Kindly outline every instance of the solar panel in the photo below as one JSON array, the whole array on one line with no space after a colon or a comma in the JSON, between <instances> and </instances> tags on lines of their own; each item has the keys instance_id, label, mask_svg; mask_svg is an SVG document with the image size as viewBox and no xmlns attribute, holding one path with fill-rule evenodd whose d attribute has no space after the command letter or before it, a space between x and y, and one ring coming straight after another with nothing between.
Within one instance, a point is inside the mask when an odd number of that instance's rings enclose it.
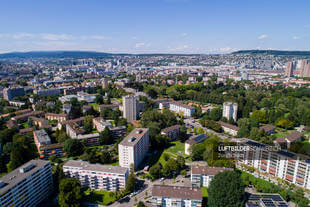
<instances>
[{"instance_id":1,"label":"solar panel","mask_svg":"<svg viewBox=\"0 0 310 207\"><path fill-rule=\"evenodd\" d=\"M258 147L265 147L266 145L252 141L247 141L246 144L247 144Z\"/></svg>"},{"instance_id":2,"label":"solar panel","mask_svg":"<svg viewBox=\"0 0 310 207\"><path fill-rule=\"evenodd\" d=\"M277 152L278 154L283 155L288 157L292 157L291 158L295 156L295 154L285 151L281 150Z\"/></svg>"}]
</instances>

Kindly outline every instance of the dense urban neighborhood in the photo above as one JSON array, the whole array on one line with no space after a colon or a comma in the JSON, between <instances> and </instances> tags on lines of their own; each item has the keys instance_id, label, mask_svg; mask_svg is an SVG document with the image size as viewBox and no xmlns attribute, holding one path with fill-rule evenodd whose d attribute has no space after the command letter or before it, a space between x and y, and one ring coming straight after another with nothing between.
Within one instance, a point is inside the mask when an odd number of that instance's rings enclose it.
<instances>
[{"instance_id":1,"label":"dense urban neighborhood","mask_svg":"<svg viewBox=\"0 0 310 207\"><path fill-rule=\"evenodd\" d=\"M212 206L248 206L292 206L307 207L310 202L310 63L307 54L283 54L279 51L242 51L225 55L127 55L79 52L65 52L10 54L0 56L1 97L0 102L0 206L69 206L150 206L154 207L169 206Z\"/></svg>"}]
</instances>

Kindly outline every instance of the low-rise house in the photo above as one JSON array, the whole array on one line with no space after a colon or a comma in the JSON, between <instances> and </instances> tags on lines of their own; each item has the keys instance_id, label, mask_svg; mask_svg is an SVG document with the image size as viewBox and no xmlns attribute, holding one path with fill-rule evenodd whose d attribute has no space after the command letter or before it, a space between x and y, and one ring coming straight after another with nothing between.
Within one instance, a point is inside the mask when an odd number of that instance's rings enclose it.
<instances>
[{"instance_id":1,"label":"low-rise house","mask_svg":"<svg viewBox=\"0 0 310 207\"><path fill-rule=\"evenodd\" d=\"M181 126L179 125L173 125L175 126L171 126L166 128L161 131L161 134L164 135L168 136L171 139L169 140L174 140L178 138L180 133L180 130Z\"/></svg>"},{"instance_id":2,"label":"low-rise house","mask_svg":"<svg viewBox=\"0 0 310 207\"><path fill-rule=\"evenodd\" d=\"M126 126L116 126L118 127L114 127L110 129L111 134L113 138L119 138L125 136L127 131Z\"/></svg>"},{"instance_id":3,"label":"low-rise house","mask_svg":"<svg viewBox=\"0 0 310 207\"><path fill-rule=\"evenodd\" d=\"M70 137L74 139L75 137L76 139L78 135L86 133L85 132L85 130L79 126L76 122L74 122L66 124L66 134Z\"/></svg>"},{"instance_id":4,"label":"low-rise house","mask_svg":"<svg viewBox=\"0 0 310 207\"><path fill-rule=\"evenodd\" d=\"M21 114L22 115L17 115L11 118L11 120L16 121L20 121L18 120L25 121L31 116L40 116L44 114L44 112L42 111L30 111L32 112Z\"/></svg>"},{"instance_id":5,"label":"low-rise house","mask_svg":"<svg viewBox=\"0 0 310 207\"><path fill-rule=\"evenodd\" d=\"M67 120L67 114L61 113L63 114L50 113L46 113L45 116L46 119L49 120L56 120L58 122L63 122Z\"/></svg>"},{"instance_id":6,"label":"low-rise house","mask_svg":"<svg viewBox=\"0 0 310 207\"><path fill-rule=\"evenodd\" d=\"M33 116L29 117L29 121L30 119L33 123L33 125L34 125L41 129L46 128L52 128L52 127L48 122L46 119L42 118L32 117Z\"/></svg>"},{"instance_id":7,"label":"low-rise house","mask_svg":"<svg viewBox=\"0 0 310 207\"><path fill-rule=\"evenodd\" d=\"M54 155L58 157L62 157L64 154L63 149L63 145L58 143L54 144L51 143L51 140L49 136L44 129L39 130L33 131L34 141L37 147L38 152L40 155L40 159L47 159L52 155Z\"/></svg>"},{"instance_id":8,"label":"low-rise house","mask_svg":"<svg viewBox=\"0 0 310 207\"><path fill-rule=\"evenodd\" d=\"M198 135L194 135L190 137L189 138L189 139L185 141L185 153L186 155L190 155L191 153L191 149L194 144L200 143L207 139L207 135L205 134L202 134Z\"/></svg>"},{"instance_id":9,"label":"low-rise house","mask_svg":"<svg viewBox=\"0 0 310 207\"><path fill-rule=\"evenodd\" d=\"M96 127L97 131L101 132L104 131L104 130L107 126L110 130L112 128L112 124L110 122L106 121L101 117L98 117L93 119L93 125L95 129Z\"/></svg>"},{"instance_id":10,"label":"low-rise house","mask_svg":"<svg viewBox=\"0 0 310 207\"><path fill-rule=\"evenodd\" d=\"M170 102L169 105L169 110L182 115L185 117L192 117L192 116L195 112L195 108L187 105L180 102Z\"/></svg>"},{"instance_id":11,"label":"low-rise house","mask_svg":"<svg viewBox=\"0 0 310 207\"><path fill-rule=\"evenodd\" d=\"M87 162L83 161L69 160L63 165L63 169L64 173L67 177L73 178L77 178L80 182L83 187L85 187L97 190L114 191L118 191L125 188L129 173L129 170L126 168L118 166L112 166L97 164L91 164Z\"/></svg>"},{"instance_id":12,"label":"low-rise house","mask_svg":"<svg viewBox=\"0 0 310 207\"><path fill-rule=\"evenodd\" d=\"M66 127L66 124L72 123L76 123L80 125L81 124L84 122L85 117L81 117L79 118L65 121L61 123L59 122L57 126L57 127L60 131L63 127Z\"/></svg>"},{"instance_id":13,"label":"low-rise house","mask_svg":"<svg viewBox=\"0 0 310 207\"><path fill-rule=\"evenodd\" d=\"M88 146L96 146L100 145L100 137L99 133L92 133L90 134L81 134L77 135L76 139L83 141L85 141Z\"/></svg>"},{"instance_id":14,"label":"low-rise house","mask_svg":"<svg viewBox=\"0 0 310 207\"><path fill-rule=\"evenodd\" d=\"M238 130L239 132L239 127L238 127L234 125L230 124L220 121L216 122L219 123L221 126L224 132L229 134L233 136L237 136Z\"/></svg>"},{"instance_id":15,"label":"low-rise house","mask_svg":"<svg viewBox=\"0 0 310 207\"><path fill-rule=\"evenodd\" d=\"M263 130L266 134L267 135L269 136L270 135L274 133L275 133L275 126L271 125L267 125L260 127L260 130Z\"/></svg>"},{"instance_id":16,"label":"low-rise house","mask_svg":"<svg viewBox=\"0 0 310 207\"><path fill-rule=\"evenodd\" d=\"M209 185L211 181L214 177L217 174L226 170L233 170L232 168L218 167L199 166L192 166L191 171L191 178L192 186L197 187L209 187Z\"/></svg>"},{"instance_id":17,"label":"low-rise house","mask_svg":"<svg viewBox=\"0 0 310 207\"><path fill-rule=\"evenodd\" d=\"M190 206L201 207L202 205L202 191L200 188L184 187L178 186L158 185L154 185L152 189L152 206L161 207L182 206Z\"/></svg>"},{"instance_id":18,"label":"low-rise house","mask_svg":"<svg viewBox=\"0 0 310 207\"><path fill-rule=\"evenodd\" d=\"M275 145L282 146L282 148L285 144L288 149L291 145L293 143L297 141L298 141L302 140L302 136L303 136L300 132L293 132L289 134L283 138L278 138L274 141Z\"/></svg>"}]
</instances>

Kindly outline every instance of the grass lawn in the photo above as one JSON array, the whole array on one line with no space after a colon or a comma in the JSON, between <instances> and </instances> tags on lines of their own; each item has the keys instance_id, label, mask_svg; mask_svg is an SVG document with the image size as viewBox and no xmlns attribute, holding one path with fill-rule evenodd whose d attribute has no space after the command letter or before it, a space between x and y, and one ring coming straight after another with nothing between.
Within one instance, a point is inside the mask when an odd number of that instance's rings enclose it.
<instances>
[{"instance_id":1,"label":"grass lawn","mask_svg":"<svg viewBox=\"0 0 310 207\"><path fill-rule=\"evenodd\" d=\"M277 129L275 134L273 134L277 137L275 138L281 138L286 136L291 133L295 131L296 130L287 130L283 132L282 132L278 130Z\"/></svg>"},{"instance_id":2,"label":"grass lawn","mask_svg":"<svg viewBox=\"0 0 310 207\"><path fill-rule=\"evenodd\" d=\"M201 187L202 193L203 198L204 197L208 197L208 194L207 187Z\"/></svg>"},{"instance_id":3,"label":"grass lawn","mask_svg":"<svg viewBox=\"0 0 310 207\"><path fill-rule=\"evenodd\" d=\"M85 201L98 204L101 205L108 205L116 201L116 199L113 193L105 191L100 190L98 191L93 190L89 189L87 189L87 190L83 192L83 196Z\"/></svg>"},{"instance_id":4,"label":"grass lawn","mask_svg":"<svg viewBox=\"0 0 310 207\"><path fill-rule=\"evenodd\" d=\"M171 146L167 148L163 151L158 151L156 155L154 155L150 163L150 166L154 165L155 163L159 162L163 165L165 165L166 162L164 158L164 154L168 154L170 157L177 158L178 155L180 155L184 157L186 159L188 159L188 157L189 156L185 155L185 143L180 142L182 141L177 140L177 141L170 142Z\"/></svg>"},{"instance_id":5,"label":"grass lawn","mask_svg":"<svg viewBox=\"0 0 310 207\"><path fill-rule=\"evenodd\" d=\"M100 106L96 103L91 103L93 104L89 104L95 109L93 110L99 111L98 106Z\"/></svg>"}]
</instances>

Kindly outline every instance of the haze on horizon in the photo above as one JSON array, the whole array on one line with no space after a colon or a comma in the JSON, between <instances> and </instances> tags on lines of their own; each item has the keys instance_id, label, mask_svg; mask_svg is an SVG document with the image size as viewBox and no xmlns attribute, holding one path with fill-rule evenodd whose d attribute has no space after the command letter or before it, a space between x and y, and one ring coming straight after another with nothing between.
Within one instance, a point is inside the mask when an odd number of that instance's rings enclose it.
<instances>
[{"instance_id":1,"label":"haze on horizon","mask_svg":"<svg viewBox=\"0 0 310 207\"><path fill-rule=\"evenodd\" d=\"M310 2L306 0L298 0L294 1L284 0L267 1L223 0L219 1L203 0L132 0L128 1L116 0L92 0L88 1L76 0L48 0L44 1L36 0L21 1L13 0L4 0L1 5L0 12L0 21L1 25L0 34L0 53L19 51L75 50L81 50L120 53L226 53L243 49L309 50L310 40L310 15L308 11L310 7Z\"/></svg>"}]
</instances>

